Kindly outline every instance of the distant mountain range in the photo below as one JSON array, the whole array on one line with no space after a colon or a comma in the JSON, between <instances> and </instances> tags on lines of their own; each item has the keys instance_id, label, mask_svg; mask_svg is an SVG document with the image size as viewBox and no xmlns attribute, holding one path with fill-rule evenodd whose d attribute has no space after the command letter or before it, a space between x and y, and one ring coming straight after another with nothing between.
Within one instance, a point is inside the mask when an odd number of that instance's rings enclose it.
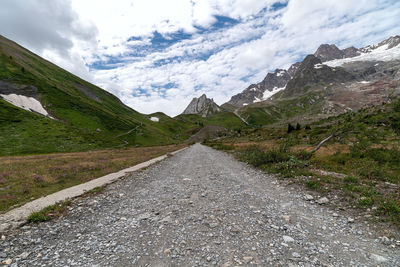
<instances>
[{"instance_id":1,"label":"distant mountain range","mask_svg":"<svg viewBox=\"0 0 400 267\"><path fill-rule=\"evenodd\" d=\"M399 94L400 72L400 36L393 36L375 45L371 45L358 49L354 47L339 49L335 44L321 44L315 53L307 56L300 62L293 63L288 69L277 69L273 72L268 74L260 83L252 84L240 93L231 97L229 101L219 107L213 102L212 112L204 112L209 110L209 101L200 101L195 97L184 113L197 114L203 116L212 116L219 111L231 111L247 125L265 125L290 121L312 121L349 111L353 111L390 100L390 96ZM208 99L203 94L202 99Z\"/></svg>"},{"instance_id":2,"label":"distant mountain range","mask_svg":"<svg viewBox=\"0 0 400 267\"><path fill-rule=\"evenodd\" d=\"M322 44L313 55L309 55L301 62L294 63L288 70L281 69L277 69L272 73L268 73L264 79L259 83L251 85L242 92L234 96L227 102L225 106L241 107L266 100L276 93L286 89L285 95L293 93L295 88L301 86L308 84L314 84L318 82L330 82L363 81L366 79L373 79L373 76L369 75L380 71L385 72L381 67L365 65L365 63L356 64L359 70L355 74L352 70L355 62L384 62L400 60L400 36L393 36L375 45L370 45L359 49L351 47L340 50L336 45ZM343 67L341 68L332 68L334 67ZM312 70L313 68L320 71Z\"/></svg>"}]
</instances>

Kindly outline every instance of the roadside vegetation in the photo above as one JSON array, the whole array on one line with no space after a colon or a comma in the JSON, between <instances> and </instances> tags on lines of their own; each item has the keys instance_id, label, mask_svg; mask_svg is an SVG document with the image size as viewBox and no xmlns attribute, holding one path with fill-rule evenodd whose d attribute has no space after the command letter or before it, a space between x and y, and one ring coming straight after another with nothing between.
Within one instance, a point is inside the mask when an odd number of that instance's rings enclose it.
<instances>
[{"instance_id":1,"label":"roadside vegetation","mask_svg":"<svg viewBox=\"0 0 400 267\"><path fill-rule=\"evenodd\" d=\"M283 124L255 129L244 129L238 134L220 140L208 140L204 143L215 148L230 151L239 159L270 173L277 173L282 179L303 185L305 189L315 191L322 195L333 196L338 196L341 203L348 207L364 212L369 212L372 219L388 221L400 227L400 101L395 99L391 103L341 115L321 120L302 126L300 122L292 121L285 125ZM314 151L320 142L330 136L329 140L321 145L319 149Z\"/></svg>"},{"instance_id":2,"label":"roadside vegetation","mask_svg":"<svg viewBox=\"0 0 400 267\"><path fill-rule=\"evenodd\" d=\"M28 224L29 223L37 223L51 220L53 219L64 215L67 214L67 209L73 202L70 200L65 200L67 201L62 201L53 205L48 206L37 212L33 212L27 219ZM99 194L104 191L105 187L106 186L100 186L92 189L88 191L84 194L80 196L78 196L82 198L92 196Z\"/></svg>"},{"instance_id":3,"label":"roadside vegetation","mask_svg":"<svg viewBox=\"0 0 400 267\"><path fill-rule=\"evenodd\" d=\"M51 220L52 219L60 216L66 213L66 209L71 203L70 201L67 201L63 202L48 206L38 212L33 213L27 218L27 222L32 223L37 223Z\"/></svg>"},{"instance_id":4,"label":"roadside vegetation","mask_svg":"<svg viewBox=\"0 0 400 267\"><path fill-rule=\"evenodd\" d=\"M176 150L183 147L183 145L178 146L172 145L170 146L144 147L116 150L108 150L84 152L55 154L28 156L4 157L0 157L0 212L5 212L32 200L93 179L132 166L150 159Z\"/></svg>"}]
</instances>

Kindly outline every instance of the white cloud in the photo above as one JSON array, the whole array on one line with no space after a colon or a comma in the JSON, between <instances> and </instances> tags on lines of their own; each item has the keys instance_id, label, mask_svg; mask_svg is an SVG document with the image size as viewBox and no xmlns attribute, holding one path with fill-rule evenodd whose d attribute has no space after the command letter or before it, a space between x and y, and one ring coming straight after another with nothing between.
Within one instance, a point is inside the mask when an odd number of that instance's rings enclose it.
<instances>
[{"instance_id":1,"label":"white cloud","mask_svg":"<svg viewBox=\"0 0 400 267\"><path fill-rule=\"evenodd\" d=\"M162 111L170 115L178 115L193 98L205 93L219 104L226 102L233 95L240 92L251 83L260 82L268 72L278 68L286 68L306 54L313 53L320 43L336 43L342 48L352 45L360 47L400 33L400 3L396 1L380 0L349 1L345 0L290 0L285 8L274 10L270 8L273 3L287 1L259 0L177 0L163 1L159 0L103 1L96 0L48 1L29 1L29 9L23 6L22 0L14 1L6 0L7 11L0 11L0 21L0 33L43 55L72 72L92 81L120 97L122 101L138 111L148 113ZM133 51L144 51L149 48L154 30L164 35L181 31L193 34L191 38L180 41L160 51L146 50L146 55L142 57L133 56ZM238 24L226 29L216 29L200 32L196 27L208 29L215 23L217 14L238 20ZM114 69L88 71L86 65L111 57L122 61L114 64ZM19 20L32 24L28 27L18 25ZM160 60L170 61L165 65L154 64ZM127 40L133 36L141 36L140 40ZM27 30L39 36L24 35ZM36 17L40 17L41 23L35 23ZM162 88L167 84L172 84L172 88Z\"/></svg>"}]
</instances>

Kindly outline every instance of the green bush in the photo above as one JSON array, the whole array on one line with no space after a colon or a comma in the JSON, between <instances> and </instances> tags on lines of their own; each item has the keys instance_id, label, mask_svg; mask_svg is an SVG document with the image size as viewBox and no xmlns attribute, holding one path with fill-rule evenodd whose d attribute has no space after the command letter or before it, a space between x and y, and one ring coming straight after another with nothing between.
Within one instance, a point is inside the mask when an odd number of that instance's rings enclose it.
<instances>
[{"instance_id":1,"label":"green bush","mask_svg":"<svg viewBox=\"0 0 400 267\"><path fill-rule=\"evenodd\" d=\"M35 212L30 215L27 219L28 222L37 223L50 220L51 218L51 216L49 216L50 213L56 210L56 205L53 205L46 207L39 211L40 212Z\"/></svg>"},{"instance_id":2,"label":"green bush","mask_svg":"<svg viewBox=\"0 0 400 267\"><path fill-rule=\"evenodd\" d=\"M313 180L309 181L306 182L306 187L310 189L316 190L321 188L322 187L321 182Z\"/></svg>"},{"instance_id":3,"label":"green bush","mask_svg":"<svg viewBox=\"0 0 400 267\"><path fill-rule=\"evenodd\" d=\"M242 152L241 155L242 159L249 163L250 164L256 167L259 167L266 164L277 163L285 162L289 160L290 160L290 153L286 152L281 149L277 150L270 150L264 151L261 149L255 146L253 146Z\"/></svg>"},{"instance_id":4,"label":"green bush","mask_svg":"<svg viewBox=\"0 0 400 267\"><path fill-rule=\"evenodd\" d=\"M370 197L363 197L359 199L359 204L363 206L372 206L374 202L374 200Z\"/></svg>"},{"instance_id":5,"label":"green bush","mask_svg":"<svg viewBox=\"0 0 400 267\"><path fill-rule=\"evenodd\" d=\"M385 200L382 200L382 201L379 206L379 210L381 213L388 214L395 223L399 225L400 223L400 201L398 198L396 201L394 196L393 198L389 198Z\"/></svg>"},{"instance_id":6,"label":"green bush","mask_svg":"<svg viewBox=\"0 0 400 267\"><path fill-rule=\"evenodd\" d=\"M350 176L348 176L344 178L343 181L345 183L351 183L356 184L360 181L359 180L357 177Z\"/></svg>"}]
</instances>

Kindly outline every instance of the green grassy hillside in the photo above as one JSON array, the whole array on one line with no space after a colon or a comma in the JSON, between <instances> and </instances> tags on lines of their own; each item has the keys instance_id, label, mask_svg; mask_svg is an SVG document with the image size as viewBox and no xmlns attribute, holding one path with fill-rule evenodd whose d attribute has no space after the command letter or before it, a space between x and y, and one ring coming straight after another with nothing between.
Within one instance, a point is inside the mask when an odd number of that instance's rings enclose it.
<instances>
[{"instance_id":1,"label":"green grassy hillside","mask_svg":"<svg viewBox=\"0 0 400 267\"><path fill-rule=\"evenodd\" d=\"M0 81L23 91L28 86L35 86L35 96L55 120L13 106L0 98L0 155L9 155L43 153L77 151L115 147L121 147L141 145L163 145L181 142L189 136L181 133L197 126L188 122L176 121L165 115L160 123L150 121L149 116L141 114L123 104L117 97L98 87L89 83L43 59L4 37L0 36Z\"/></svg>"}]
</instances>

